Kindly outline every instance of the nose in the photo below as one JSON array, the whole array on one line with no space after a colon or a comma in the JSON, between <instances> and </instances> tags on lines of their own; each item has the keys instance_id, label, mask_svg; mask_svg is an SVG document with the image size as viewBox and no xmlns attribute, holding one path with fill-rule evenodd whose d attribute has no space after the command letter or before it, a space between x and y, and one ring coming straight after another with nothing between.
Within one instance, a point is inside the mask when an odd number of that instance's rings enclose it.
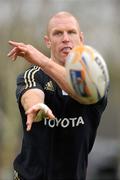
<instances>
[{"instance_id":1,"label":"nose","mask_svg":"<svg viewBox=\"0 0 120 180\"><path fill-rule=\"evenodd\" d=\"M69 36L67 32L64 32L63 35L63 41L64 43L69 42Z\"/></svg>"}]
</instances>

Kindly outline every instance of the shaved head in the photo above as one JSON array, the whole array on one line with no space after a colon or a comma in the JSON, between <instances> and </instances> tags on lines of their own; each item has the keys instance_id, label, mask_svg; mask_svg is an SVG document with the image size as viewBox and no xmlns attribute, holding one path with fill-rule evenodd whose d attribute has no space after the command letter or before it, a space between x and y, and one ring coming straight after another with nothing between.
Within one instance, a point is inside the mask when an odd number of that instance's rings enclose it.
<instances>
[{"instance_id":1,"label":"shaved head","mask_svg":"<svg viewBox=\"0 0 120 180\"><path fill-rule=\"evenodd\" d=\"M76 16L75 18L71 13L64 11L60 11L62 12L59 12L50 18L49 23L48 21L47 32L48 36L50 31L51 25L55 19L62 18L69 18L69 17L74 19L76 22L77 27L78 25L79 32L80 30L80 26L77 19L76 20Z\"/></svg>"},{"instance_id":2,"label":"shaved head","mask_svg":"<svg viewBox=\"0 0 120 180\"><path fill-rule=\"evenodd\" d=\"M51 52L51 59L52 59L59 64L63 65L64 66L66 59L67 56L72 49L76 46L83 44L83 34L80 30L80 28L79 24L77 20L72 14L68 12L63 11L61 12L60 12L51 17L48 23L47 31L47 35L43 37L48 48L50 48Z\"/></svg>"}]
</instances>

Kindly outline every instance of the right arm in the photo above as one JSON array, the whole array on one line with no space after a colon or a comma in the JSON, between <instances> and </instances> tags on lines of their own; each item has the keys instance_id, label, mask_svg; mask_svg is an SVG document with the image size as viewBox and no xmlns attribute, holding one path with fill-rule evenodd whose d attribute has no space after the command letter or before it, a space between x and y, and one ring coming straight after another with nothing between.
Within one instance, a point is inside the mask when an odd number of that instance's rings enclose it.
<instances>
[{"instance_id":1,"label":"right arm","mask_svg":"<svg viewBox=\"0 0 120 180\"><path fill-rule=\"evenodd\" d=\"M30 89L28 90L22 95L21 99L21 103L26 113L31 107L32 107L37 104L40 103L44 103L44 93L39 89ZM35 120L35 119L37 112L38 111L34 112L34 111L31 113L27 114L27 119L26 123L27 127L27 131L29 131L31 128L32 124Z\"/></svg>"},{"instance_id":2,"label":"right arm","mask_svg":"<svg viewBox=\"0 0 120 180\"><path fill-rule=\"evenodd\" d=\"M26 72L18 77L17 81L17 85L16 96L19 104L20 103L22 105L27 116L26 123L27 127L27 131L29 131L31 129L32 125L32 123L37 121L39 120L35 117L38 115L38 111L40 115L40 113L42 113L49 118L54 118L54 114L53 116L52 112L49 107L45 105L44 102L45 95L39 81L36 77L38 76L37 73L38 72L32 74L32 75L34 74L34 78L29 79L30 76L29 75L25 77L25 74L27 71ZM33 72L34 67L31 71L31 69L27 70L32 72ZM35 83L35 87L33 86L33 82ZM31 86L28 85L28 81L31 85Z\"/></svg>"}]
</instances>

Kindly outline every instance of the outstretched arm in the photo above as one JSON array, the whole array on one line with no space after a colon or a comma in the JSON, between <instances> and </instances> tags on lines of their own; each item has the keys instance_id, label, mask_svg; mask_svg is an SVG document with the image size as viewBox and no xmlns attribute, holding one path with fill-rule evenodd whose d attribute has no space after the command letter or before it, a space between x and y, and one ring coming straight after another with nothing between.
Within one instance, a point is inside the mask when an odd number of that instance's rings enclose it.
<instances>
[{"instance_id":1,"label":"outstretched arm","mask_svg":"<svg viewBox=\"0 0 120 180\"><path fill-rule=\"evenodd\" d=\"M50 59L35 48L33 46L24 44L25 43L21 43L10 41L9 40L9 44L14 48L8 53L8 57L10 57L13 61L16 60L17 57L20 56L22 57L31 63L34 64L35 64L42 68L41 69L53 79L55 80L58 85L72 97L76 100L80 102L81 102L80 98L70 87L66 79L67 74L66 73L65 67L62 66L56 63L52 60Z\"/></svg>"},{"instance_id":2,"label":"outstretched arm","mask_svg":"<svg viewBox=\"0 0 120 180\"><path fill-rule=\"evenodd\" d=\"M38 120L37 118L36 120L37 113L42 113L47 117L51 119L55 118L50 108L44 104L44 92L43 94L42 90L38 89L31 89L27 90L22 96L21 99L21 103L26 113L27 117L26 126L27 124L27 131L31 130L32 124L33 122L37 122Z\"/></svg>"}]
</instances>

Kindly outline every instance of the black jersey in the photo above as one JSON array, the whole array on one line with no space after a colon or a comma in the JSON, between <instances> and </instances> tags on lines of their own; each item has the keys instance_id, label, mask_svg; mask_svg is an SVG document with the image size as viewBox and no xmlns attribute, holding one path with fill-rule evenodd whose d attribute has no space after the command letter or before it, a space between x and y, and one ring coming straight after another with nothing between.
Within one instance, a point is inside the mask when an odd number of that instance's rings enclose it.
<instances>
[{"instance_id":1,"label":"black jersey","mask_svg":"<svg viewBox=\"0 0 120 180\"><path fill-rule=\"evenodd\" d=\"M96 132L98 126L100 121L101 115L105 108L107 103L107 98L105 97L95 104L91 105L84 105L79 103L73 99L64 92L60 88L55 82L38 67L34 66L29 69L24 73L20 75L17 80L17 87L16 94L22 119L23 127L23 138L21 152L17 157L14 162L14 169L26 180L85 180L86 174L88 155L91 150L95 140ZM26 131L26 116L23 108L20 101L22 94L30 88L39 88L44 92L45 96L45 103L53 112L56 117L54 120L43 119L43 120L39 122L33 123L31 131Z\"/></svg>"}]
</instances>

